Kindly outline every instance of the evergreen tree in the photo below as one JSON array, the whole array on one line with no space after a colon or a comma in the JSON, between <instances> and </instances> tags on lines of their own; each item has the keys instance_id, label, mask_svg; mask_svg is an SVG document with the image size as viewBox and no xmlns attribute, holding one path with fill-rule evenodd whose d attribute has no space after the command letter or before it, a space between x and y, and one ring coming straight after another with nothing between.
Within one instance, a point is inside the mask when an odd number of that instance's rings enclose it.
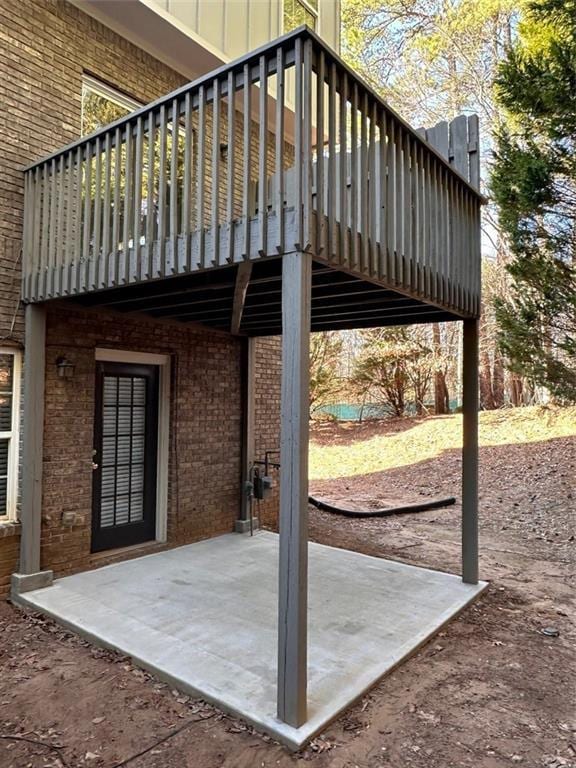
<instances>
[{"instance_id":1,"label":"evergreen tree","mask_svg":"<svg viewBox=\"0 0 576 768\"><path fill-rule=\"evenodd\" d=\"M498 132L491 190L499 207L500 226L509 240L512 258L507 268L512 278L509 294L497 301L497 317L500 329L500 344L512 370L547 388L557 400L576 401L576 0L532 0L521 23L519 38L500 67L496 83L497 98L508 113L508 120Z\"/></svg>"}]
</instances>

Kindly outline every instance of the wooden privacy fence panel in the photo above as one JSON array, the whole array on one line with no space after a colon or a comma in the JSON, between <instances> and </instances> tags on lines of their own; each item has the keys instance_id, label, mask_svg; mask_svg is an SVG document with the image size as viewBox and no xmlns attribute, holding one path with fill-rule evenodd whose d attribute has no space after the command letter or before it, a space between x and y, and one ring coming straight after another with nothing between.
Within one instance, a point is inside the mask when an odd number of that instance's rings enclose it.
<instances>
[{"instance_id":1,"label":"wooden privacy fence panel","mask_svg":"<svg viewBox=\"0 0 576 768\"><path fill-rule=\"evenodd\" d=\"M479 198L477 167L471 147L477 140L477 121L465 118L428 130L429 143L403 121L310 31L304 27L238 60L31 166L25 173L25 211L23 297L26 301L40 301L203 270L304 249L333 265L461 314L472 315L479 313Z\"/></svg>"}]
</instances>

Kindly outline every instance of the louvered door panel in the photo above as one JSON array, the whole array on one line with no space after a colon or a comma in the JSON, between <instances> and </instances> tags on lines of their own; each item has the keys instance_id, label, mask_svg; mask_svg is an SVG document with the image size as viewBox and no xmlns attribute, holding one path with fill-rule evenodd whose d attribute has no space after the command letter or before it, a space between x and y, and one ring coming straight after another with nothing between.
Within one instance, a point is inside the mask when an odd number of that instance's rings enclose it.
<instances>
[{"instance_id":1,"label":"louvered door panel","mask_svg":"<svg viewBox=\"0 0 576 768\"><path fill-rule=\"evenodd\" d=\"M110 363L98 363L95 426L93 508L93 551L130 545L155 538L158 388L158 367Z\"/></svg>"}]
</instances>

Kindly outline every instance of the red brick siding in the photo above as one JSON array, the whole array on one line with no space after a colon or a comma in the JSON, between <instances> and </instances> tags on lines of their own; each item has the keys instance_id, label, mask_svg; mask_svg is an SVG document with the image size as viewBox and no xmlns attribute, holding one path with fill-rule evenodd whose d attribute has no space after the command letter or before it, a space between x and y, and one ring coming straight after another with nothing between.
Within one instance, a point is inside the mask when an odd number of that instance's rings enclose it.
<instances>
[{"instance_id":1,"label":"red brick siding","mask_svg":"<svg viewBox=\"0 0 576 768\"><path fill-rule=\"evenodd\" d=\"M119 88L144 104L184 84L183 77L67 2L52 0L4 0L0 5L0 122L3 142L0 152L0 312L0 334L9 333L20 290L17 262L22 240L23 166L78 138L80 134L82 77L85 71ZM22 314L18 313L14 333L19 341L23 333Z\"/></svg>"},{"instance_id":2,"label":"red brick siding","mask_svg":"<svg viewBox=\"0 0 576 768\"><path fill-rule=\"evenodd\" d=\"M16 569L19 557L20 538L18 532L19 525L11 525L3 524L0 528L0 597L5 597L9 592L11 575Z\"/></svg>"},{"instance_id":3,"label":"red brick siding","mask_svg":"<svg viewBox=\"0 0 576 768\"><path fill-rule=\"evenodd\" d=\"M169 462L168 545L181 544L232 531L240 504L240 442L241 420L240 383L240 341L233 337L202 330L125 318L110 314L49 308L47 331L46 392L43 494L42 568L52 568L58 574L85 568L101 561L101 556L90 556L95 360L95 347L103 347L172 355L172 366ZM67 380L57 377L55 361L61 355L68 357L76 366L73 378ZM73 512L76 519L73 526L62 525L63 512Z\"/></svg>"},{"instance_id":4,"label":"red brick siding","mask_svg":"<svg viewBox=\"0 0 576 768\"><path fill-rule=\"evenodd\" d=\"M170 450L171 467L168 535L171 543L179 543L230 530L237 510L239 466L239 346L237 340L212 333L133 321L75 311L50 309L47 361L44 510L42 564L59 572L90 566L89 548L94 351L96 344L177 354L178 372L174 408L180 413ZM183 84L184 78L64 0L4 0L0 5L0 122L3 138L0 159L0 333L6 343L23 343L23 317L19 305L23 204L23 166L76 139L80 133L82 76L86 71L145 104ZM278 447L279 399L279 364L277 339L258 341L257 452ZM0 594L6 591L11 573L17 568L19 535L0 536ZM67 383L56 378L54 360L61 353L75 356L76 375ZM275 525L275 504L268 502L262 509L264 523ZM72 528L60 525L63 511L75 511L78 521Z\"/></svg>"},{"instance_id":5,"label":"red brick siding","mask_svg":"<svg viewBox=\"0 0 576 768\"><path fill-rule=\"evenodd\" d=\"M265 450L278 450L280 446L280 395L281 373L281 337L263 337L256 340L255 373L255 459L264 459ZM279 493L279 471L274 469L270 473L274 482L274 491L266 501L255 503L254 509L262 526L277 530ZM270 458L274 461L279 461L279 453Z\"/></svg>"}]
</instances>

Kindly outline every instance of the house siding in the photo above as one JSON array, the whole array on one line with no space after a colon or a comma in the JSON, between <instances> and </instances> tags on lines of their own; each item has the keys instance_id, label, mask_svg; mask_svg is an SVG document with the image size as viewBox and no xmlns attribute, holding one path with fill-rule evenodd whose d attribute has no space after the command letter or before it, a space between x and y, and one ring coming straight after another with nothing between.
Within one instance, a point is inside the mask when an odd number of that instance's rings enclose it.
<instances>
[{"instance_id":1,"label":"house siding","mask_svg":"<svg viewBox=\"0 0 576 768\"><path fill-rule=\"evenodd\" d=\"M48 308L45 435L42 543L42 568L52 568L59 574L92 566L97 562L90 554L91 476L95 346L103 346L175 355L171 422L168 533L168 545L180 544L232 530L238 511L240 488L240 344L237 338L199 329L177 327L145 320L118 320L118 316L59 306ZM3 136L0 158L0 329L3 343L22 347L24 334L23 312L19 302L23 214L23 167L80 136L82 77L87 72L145 104L181 86L186 79L72 5L61 0L5 0L0 5L0 120ZM274 448L278 443L277 433L273 435L272 400L279 388L278 361L272 359L273 341L258 341L258 357L262 380L256 403L257 421L264 420L259 447ZM5 525L0 532L0 594L7 594L11 573L18 569L19 525ZM54 363L59 354L75 357L76 371L72 381L58 380ZM265 520L274 520L274 501L266 503ZM74 512L74 525L62 525L63 512ZM268 388L264 382L267 367L272 378Z\"/></svg>"},{"instance_id":2,"label":"house siding","mask_svg":"<svg viewBox=\"0 0 576 768\"><path fill-rule=\"evenodd\" d=\"M240 374L240 343L237 338L196 328L181 327L133 318L123 318L119 323L117 315L64 308L48 308L47 324L42 537L41 566L60 575L90 567L102 561L102 555L91 556L92 456L94 427L95 351L97 347L170 355L171 362L167 535L170 547L232 531L239 511L240 497L240 445L241 423ZM68 379L59 378L54 362L61 355L75 363L74 377ZM64 518L73 517L72 525L64 525Z\"/></svg>"}]
</instances>

